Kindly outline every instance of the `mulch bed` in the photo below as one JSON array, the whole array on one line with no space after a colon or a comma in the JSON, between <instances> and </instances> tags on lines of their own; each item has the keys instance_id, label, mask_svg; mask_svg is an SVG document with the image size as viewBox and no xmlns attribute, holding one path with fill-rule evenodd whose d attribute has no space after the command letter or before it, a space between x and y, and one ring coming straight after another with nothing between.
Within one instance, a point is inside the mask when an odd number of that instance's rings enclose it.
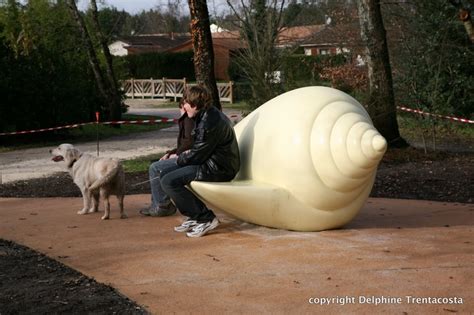
<instances>
[{"instance_id":1,"label":"mulch bed","mask_svg":"<svg viewBox=\"0 0 474 315\"><path fill-rule=\"evenodd\" d=\"M55 314L59 313L76 314L148 314L148 312L109 286L98 283L94 280L56 261L26 247L0 239L0 314Z\"/></svg>"},{"instance_id":2,"label":"mulch bed","mask_svg":"<svg viewBox=\"0 0 474 315\"><path fill-rule=\"evenodd\" d=\"M474 180L474 153L463 153L429 152L425 154L423 150L411 148L392 149L387 152L379 166L374 186L371 193L371 197L380 197L406 199L415 199L439 201L472 203L474 197L472 191ZM52 177L22 181L0 185L0 197L81 197L80 191L67 173L58 173ZM148 179L148 172L126 173L127 194L150 194L150 184L135 185Z\"/></svg>"},{"instance_id":3,"label":"mulch bed","mask_svg":"<svg viewBox=\"0 0 474 315\"><path fill-rule=\"evenodd\" d=\"M0 314L13 314L72 313L83 314L87 313L102 314L147 314L145 310L117 292L112 288L96 282L56 261L36 252L8 241L0 240ZM436 201L472 203L474 198L472 189L474 182L474 153L467 153L425 152L412 148L389 150L380 164L371 196L376 197L431 200ZM0 197L80 197L80 191L73 183L68 174L61 173L50 177L0 185ZM134 184L148 180L147 172L126 174L127 194L150 193L149 184L135 186Z\"/></svg>"}]
</instances>

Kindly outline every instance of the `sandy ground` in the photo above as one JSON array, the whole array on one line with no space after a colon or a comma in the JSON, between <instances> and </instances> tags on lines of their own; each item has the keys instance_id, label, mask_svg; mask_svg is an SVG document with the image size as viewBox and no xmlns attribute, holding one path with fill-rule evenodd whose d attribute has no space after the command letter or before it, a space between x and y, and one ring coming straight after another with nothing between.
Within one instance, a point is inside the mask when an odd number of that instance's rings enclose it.
<instances>
[{"instance_id":1,"label":"sandy ground","mask_svg":"<svg viewBox=\"0 0 474 315\"><path fill-rule=\"evenodd\" d=\"M111 138L99 142L99 153L101 157L111 157L121 159L129 159L153 154L163 152L175 146L178 131L177 124L172 127L156 131ZM6 183L14 181L49 176L55 173L65 171L63 163L53 163L49 150L55 147L43 147L41 148L33 148L0 153L0 183ZM169 118L175 118L179 117L179 111L176 109L130 108L129 114L154 115ZM95 155L97 154L97 142L88 142L75 145L82 151ZM240 119L240 112L232 110L223 111L234 120Z\"/></svg>"},{"instance_id":2,"label":"sandy ground","mask_svg":"<svg viewBox=\"0 0 474 315\"><path fill-rule=\"evenodd\" d=\"M1 199L0 237L31 247L101 282L112 286L154 314L211 314L445 314L449 313L470 314L474 308L473 205L423 201L370 198L356 218L342 229L312 233L294 232L261 227L239 221L218 212L221 224L216 230L202 238L190 239L173 231L173 227L181 222L182 217L178 215L162 218L141 217L137 210L150 199L148 195L132 195L125 198L129 219L118 220L117 205L113 204L111 221L100 221L100 213L82 216L75 213L81 206L81 198Z\"/></svg>"}]
</instances>

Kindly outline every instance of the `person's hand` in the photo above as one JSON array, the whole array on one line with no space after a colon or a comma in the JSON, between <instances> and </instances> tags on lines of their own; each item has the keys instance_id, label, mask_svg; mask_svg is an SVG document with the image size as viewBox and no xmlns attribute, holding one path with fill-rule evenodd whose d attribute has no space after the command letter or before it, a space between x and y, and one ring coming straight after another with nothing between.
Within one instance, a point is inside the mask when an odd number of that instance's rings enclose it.
<instances>
[{"instance_id":1,"label":"person's hand","mask_svg":"<svg viewBox=\"0 0 474 315\"><path fill-rule=\"evenodd\" d=\"M170 156L169 153L166 153L161 159L160 157L160 162L161 160L165 160L169 159Z\"/></svg>"},{"instance_id":2,"label":"person's hand","mask_svg":"<svg viewBox=\"0 0 474 315\"><path fill-rule=\"evenodd\" d=\"M167 157L170 159L179 157L177 155L177 154L172 154Z\"/></svg>"}]
</instances>

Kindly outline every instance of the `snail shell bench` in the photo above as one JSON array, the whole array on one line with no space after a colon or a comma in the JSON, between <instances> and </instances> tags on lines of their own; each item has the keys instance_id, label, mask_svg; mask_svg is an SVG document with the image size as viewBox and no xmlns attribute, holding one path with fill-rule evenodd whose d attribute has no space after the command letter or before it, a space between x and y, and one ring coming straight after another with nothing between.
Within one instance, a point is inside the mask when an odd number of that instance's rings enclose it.
<instances>
[{"instance_id":1,"label":"snail shell bench","mask_svg":"<svg viewBox=\"0 0 474 315\"><path fill-rule=\"evenodd\" d=\"M386 141L373 126L370 118L364 108L352 97L338 90L325 87L305 87L282 94L264 104L247 116L234 127L240 148L241 168L239 173L232 182L191 182L190 187L211 209L218 209L244 221L270 227L300 231L318 231L340 227L349 222L363 206L370 193L375 179L376 169L386 149Z\"/></svg>"}]
</instances>

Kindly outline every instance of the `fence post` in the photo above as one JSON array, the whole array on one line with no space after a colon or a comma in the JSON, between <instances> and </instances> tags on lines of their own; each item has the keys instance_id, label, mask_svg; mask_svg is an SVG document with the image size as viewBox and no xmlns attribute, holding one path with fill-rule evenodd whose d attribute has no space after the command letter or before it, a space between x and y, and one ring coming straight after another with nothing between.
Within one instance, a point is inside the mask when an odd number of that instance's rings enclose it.
<instances>
[{"instance_id":1,"label":"fence post","mask_svg":"<svg viewBox=\"0 0 474 315\"><path fill-rule=\"evenodd\" d=\"M153 98L153 97L155 94L155 81L154 83L153 78L150 78L150 83L151 91L150 96L152 100Z\"/></svg>"},{"instance_id":2,"label":"fence post","mask_svg":"<svg viewBox=\"0 0 474 315\"><path fill-rule=\"evenodd\" d=\"M152 99L162 96L163 100L166 100L167 96L173 97L175 102L176 102L181 91L181 97L183 97L186 90L189 84L186 78L183 78L180 82L180 79L171 79L170 84L170 89L171 90L167 91L167 78L163 76L161 84L159 80L154 80L153 78L141 80L136 80L133 78L121 82L130 82L130 93L126 93L129 95L131 94L131 99L135 99L138 95L139 98L141 92L141 98L145 100L145 85L149 83L151 90L150 94ZM232 104L233 104L234 100L234 93L233 89L234 83L233 81L226 82L216 84L218 87L219 99L224 98ZM159 85L162 84L162 93L159 93ZM138 89L138 83L141 87L141 90L136 91L136 86ZM182 83L184 89L179 89Z\"/></svg>"},{"instance_id":3,"label":"fence post","mask_svg":"<svg viewBox=\"0 0 474 315\"><path fill-rule=\"evenodd\" d=\"M175 103L177 100L177 88L179 83L178 81L174 81L173 87L174 101Z\"/></svg>"},{"instance_id":4,"label":"fence post","mask_svg":"<svg viewBox=\"0 0 474 315\"><path fill-rule=\"evenodd\" d=\"M167 78L163 77L163 98L165 101L166 97L166 79Z\"/></svg>"}]
</instances>

